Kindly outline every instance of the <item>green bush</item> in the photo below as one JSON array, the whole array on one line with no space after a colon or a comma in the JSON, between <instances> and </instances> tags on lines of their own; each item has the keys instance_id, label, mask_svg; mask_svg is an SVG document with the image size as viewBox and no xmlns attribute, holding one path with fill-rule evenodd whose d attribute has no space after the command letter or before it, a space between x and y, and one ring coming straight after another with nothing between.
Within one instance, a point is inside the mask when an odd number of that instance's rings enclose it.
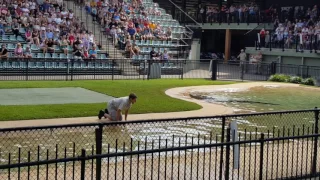
<instances>
[{"instance_id":1,"label":"green bush","mask_svg":"<svg viewBox=\"0 0 320 180\"><path fill-rule=\"evenodd\" d=\"M301 77L297 76L292 76L281 74L276 74L271 76L270 75L269 81L278 82L286 82L298 84L302 84L312 86L316 85L315 84L315 80L311 78L302 79Z\"/></svg>"},{"instance_id":2,"label":"green bush","mask_svg":"<svg viewBox=\"0 0 320 180\"><path fill-rule=\"evenodd\" d=\"M314 79L310 78L307 78L303 80L302 83L302 84L312 86L316 85L315 84L315 83Z\"/></svg>"},{"instance_id":3,"label":"green bush","mask_svg":"<svg viewBox=\"0 0 320 180\"><path fill-rule=\"evenodd\" d=\"M282 74L274 74L276 75L272 75L269 79L269 81L278 82L289 82L290 76Z\"/></svg>"},{"instance_id":4,"label":"green bush","mask_svg":"<svg viewBox=\"0 0 320 180\"><path fill-rule=\"evenodd\" d=\"M289 78L289 82L291 83L300 84L302 82L302 78L298 76L292 76Z\"/></svg>"}]
</instances>

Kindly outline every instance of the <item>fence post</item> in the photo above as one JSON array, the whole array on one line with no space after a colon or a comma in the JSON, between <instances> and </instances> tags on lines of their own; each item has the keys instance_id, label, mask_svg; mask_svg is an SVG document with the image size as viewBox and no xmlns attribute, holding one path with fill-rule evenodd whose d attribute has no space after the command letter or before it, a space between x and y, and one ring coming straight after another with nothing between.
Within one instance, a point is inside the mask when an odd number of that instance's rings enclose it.
<instances>
[{"instance_id":1,"label":"fence post","mask_svg":"<svg viewBox=\"0 0 320 180\"><path fill-rule=\"evenodd\" d=\"M149 80L150 76L149 78L150 74L151 69L150 71L151 67L151 60L147 61L148 63L148 67L147 76L147 80Z\"/></svg>"},{"instance_id":2,"label":"fence post","mask_svg":"<svg viewBox=\"0 0 320 180\"><path fill-rule=\"evenodd\" d=\"M298 44L299 42L300 44L299 39L298 37L300 36L296 35L296 52L298 52Z\"/></svg>"},{"instance_id":3,"label":"fence post","mask_svg":"<svg viewBox=\"0 0 320 180\"><path fill-rule=\"evenodd\" d=\"M276 62L272 61L274 62L271 62L270 67L270 75L272 75L276 74Z\"/></svg>"},{"instance_id":4,"label":"fence post","mask_svg":"<svg viewBox=\"0 0 320 180\"><path fill-rule=\"evenodd\" d=\"M244 76L245 67L246 63L245 63L241 65L240 64L241 71L240 78L243 82ZM241 63L241 62L240 61L240 63Z\"/></svg>"},{"instance_id":5,"label":"fence post","mask_svg":"<svg viewBox=\"0 0 320 180\"><path fill-rule=\"evenodd\" d=\"M271 38L272 34L270 32L269 34L269 47L271 52L272 50L272 36Z\"/></svg>"},{"instance_id":6,"label":"fence post","mask_svg":"<svg viewBox=\"0 0 320 180\"><path fill-rule=\"evenodd\" d=\"M112 63L112 80L114 80L114 64L115 62L113 58Z\"/></svg>"},{"instance_id":7,"label":"fence post","mask_svg":"<svg viewBox=\"0 0 320 180\"><path fill-rule=\"evenodd\" d=\"M229 143L226 147L226 156L225 171L225 178L226 180L229 179L230 169L230 148L231 150L230 145ZM230 135L231 137L230 133L231 129L229 127L227 130L227 141L225 142L230 143Z\"/></svg>"},{"instance_id":8,"label":"fence post","mask_svg":"<svg viewBox=\"0 0 320 180\"><path fill-rule=\"evenodd\" d=\"M183 71L184 67L183 69L183 63L184 62L180 61L180 68L181 74L181 78L183 81L183 77L184 69ZM192 60L191 62L193 62Z\"/></svg>"},{"instance_id":9,"label":"fence post","mask_svg":"<svg viewBox=\"0 0 320 180\"><path fill-rule=\"evenodd\" d=\"M314 148L313 152L314 152L312 163L312 177L315 177L317 172L317 157L318 151L317 153L318 149L318 136L315 136L314 139ZM317 107L316 106L314 110L315 118L315 125L314 134L317 135L318 135L319 131L318 129L319 117L319 111Z\"/></svg>"},{"instance_id":10,"label":"fence post","mask_svg":"<svg viewBox=\"0 0 320 180\"><path fill-rule=\"evenodd\" d=\"M66 69L66 81L68 81L69 75L69 68L70 70L69 65L69 59L65 59L66 61L67 68Z\"/></svg>"},{"instance_id":11,"label":"fence post","mask_svg":"<svg viewBox=\"0 0 320 180\"><path fill-rule=\"evenodd\" d=\"M310 39L311 37L310 42L310 53L314 52L313 51L312 49L313 47L313 37L314 36L310 35Z\"/></svg>"},{"instance_id":12,"label":"fence post","mask_svg":"<svg viewBox=\"0 0 320 180\"><path fill-rule=\"evenodd\" d=\"M96 153L97 155L102 153L102 139L103 129L103 125L101 124L100 123L99 128L95 129L95 133L96 147ZM97 158L96 161L96 180L100 180L101 178L101 158Z\"/></svg>"},{"instance_id":13,"label":"fence post","mask_svg":"<svg viewBox=\"0 0 320 180\"><path fill-rule=\"evenodd\" d=\"M97 67L97 62L96 59L92 60L94 63L93 64L94 64L94 79L96 79L96 67ZM99 62L99 63L101 63ZM100 64L99 65L100 65Z\"/></svg>"},{"instance_id":14,"label":"fence post","mask_svg":"<svg viewBox=\"0 0 320 180\"><path fill-rule=\"evenodd\" d=\"M282 42L282 50L284 53L285 49L285 38L283 33L283 35L282 39L283 37Z\"/></svg>"},{"instance_id":15,"label":"fence post","mask_svg":"<svg viewBox=\"0 0 320 180\"><path fill-rule=\"evenodd\" d=\"M29 64L29 57L26 62L26 79L28 82L28 78Z\"/></svg>"},{"instance_id":16,"label":"fence post","mask_svg":"<svg viewBox=\"0 0 320 180\"><path fill-rule=\"evenodd\" d=\"M222 179L223 171L223 146L221 146L220 159L220 164L219 175L220 179ZM225 130L226 118L224 115L222 118L222 122L221 137L221 143L225 142L224 141Z\"/></svg>"},{"instance_id":17,"label":"fence post","mask_svg":"<svg viewBox=\"0 0 320 180\"><path fill-rule=\"evenodd\" d=\"M318 35L315 35L315 53L317 53L318 47Z\"/></svg>"},{"instance_id":18,"label":"fence post","mask_svg":"<svg viewBox=\"0 0 320 180\"><path fill-rule=\"evenodd\" d=\"M260 160L259 175L259 180L262 180L263 178L263 168L264 152L264 133L261 134L260 149Z\"/></svg>"},{"instance_id":19,"label":"fence post","mask_svg":"<svg viewBox=\"0 0 320 180\"><path fill-rule=\"evenodd\" d=\"M217 66L218 61L216 60L211 60L211 71L212 75L211 76L211 80L217 80L217 74L218 64Z\"/></svg>"},{"instance_id":20,"label":"fence post","mask_svg":"<svg viewBox=\"0 0 320 180\"><path fill-rule=\"evenodd\" d=\"M146 70L146 66L147 60L144 60L143 63L143 80L145 80ZM140 69L139 72L141 71Z\"/></svg>"},{"instance_id":21,"label":"fence post","mask_svg":"<svg viewBox=\"0 0 320 180\"><path fill-rule=\"evenodd\" d=\"M74 59L71 59L71 81L73 81L73 75L74 63Z\"/></svg>"},{"instance_id":22,"label":"fence post","mask_svg":"<svg viewBox=\"0 0 320 180\"><path fill-rule=\"evenodd\" d=\"M81 157L80 155L81 159L81 180L85 180L85 164L86 160L85 159L86 155L86 151L87 150L83 149L81 151Z\"/></svg>"}]
</instances>

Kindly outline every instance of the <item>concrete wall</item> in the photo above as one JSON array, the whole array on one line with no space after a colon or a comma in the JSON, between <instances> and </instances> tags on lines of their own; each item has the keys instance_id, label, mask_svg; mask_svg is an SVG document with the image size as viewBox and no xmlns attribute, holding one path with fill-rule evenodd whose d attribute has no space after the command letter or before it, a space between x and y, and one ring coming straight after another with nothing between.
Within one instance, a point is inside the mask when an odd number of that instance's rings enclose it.
<instances>
[{"instance_id":1,"label":"concrete wall","mask_svg":"<svg viewBox=\"0 0 320 180\"><path fill-rule=\"evenodd\" d=\"M191 45L191 50L189 55L189 59L192 60L200 60L200 55L201 41L200 39L196 39L194 38Z\"/></svg>"}]
</instances>

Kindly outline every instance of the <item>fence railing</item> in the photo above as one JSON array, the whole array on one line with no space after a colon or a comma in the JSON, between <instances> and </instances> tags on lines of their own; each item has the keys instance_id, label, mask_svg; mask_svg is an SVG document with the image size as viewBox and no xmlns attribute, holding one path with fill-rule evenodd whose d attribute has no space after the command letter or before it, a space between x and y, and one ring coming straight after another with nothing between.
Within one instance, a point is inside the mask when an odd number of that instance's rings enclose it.
<instances>
[{"instance_id":1,"label":"fence railing","mask_svg":"<svg viewBox=\"0 0 320 180\"><path fill-rule=\"evenodd\" d=\"M108 79L112 80L117 79L144 79L167 78L210 78L209 66L209 62L203 62L191 60L171 60L167 61L153 60L108 59L85 59L81 60L77 59L47 58L39 58L27 59L12 58L8 59L0 59L0 80L74 80L104 79Z\"/></svg>"},{"instance_id":2,"label":"fence railing","mask_svg":"<svg viewBox=\"0 0 320 180\"><path fill-rule=\"evenodd\" d=\"M116 122L55 126L0 129L1 137L1 146L0 179L26 179L32 177L39 179L65 178L70 179L145 179L155 178L164 179L168 178L177 179L214 179L230 179L234 178L249 179L267 179L309 177L318 176L320 171L319 165L318 136L319 109L314 110L292 111L248 114L206 117L139 121ZM237 122L238 128L234 128L232 124Z\"/></svg>"},{"instance_id":3,"label":"fence railing","mask_svg":"<svg viewBox=\"0 0 320 180\"><path fill-rule=\"evenodd\" d=\"M317 34L313 35L299 35L283 35L285 34L279 35L275 34L271 34L263 38L262 37L260 41L255 40L255 46L256 50L261 50L261 48L267 48L271 51L274 49L282 49L280 50L284 51L287 49L295 49L297 53L298 52L318 53L319 52L320 42L320 35Z\"/></svg>"},{"instance_id":4,"label":"fence railing","mask_svg":"<svg viewBox=\"0 0 320 180\"><path fill-rule=\"evenodd\" d=\"M0 59L0 80L67 80L65 81L80 80L108 79L112 80L123 79L137 79L146 80L150 79L171 78L181 79L192 78L202 78L215 80L220 79L231 79L244 80L263 81L268 80L271 75L278 73L299 76L304 78L309 77L318 79L320 75L320 68L316 66L303 66L286 64L270 63L255 63L234 61L230 61L226 63L219 60L171 60L167 61L155 60L106 59L85 59L81 60L77 59L49 58L33 58L31 59L19 58Z\"/></svg>"}]
</instances>

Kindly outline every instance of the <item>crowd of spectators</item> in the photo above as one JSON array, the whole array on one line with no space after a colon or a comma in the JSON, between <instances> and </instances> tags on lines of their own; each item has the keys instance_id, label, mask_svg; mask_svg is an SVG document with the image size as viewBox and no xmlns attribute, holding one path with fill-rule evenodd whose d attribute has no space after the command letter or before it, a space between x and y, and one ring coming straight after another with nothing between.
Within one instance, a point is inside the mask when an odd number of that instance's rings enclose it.
<instances>
[{"instance_id":1,"label":"crowd of spectators","mask_svg":"<svg viewBox=\"0 0 320 180\"><path fill-rule=\"evenodd\" d=\"M59 57L65 57L74 56L78 58L95 58L97 55L96 47L102 47L97 42L92 32L88 31L84 23L80 21L78 17L75 17L74 13L71 9L67 9L62 0L50 0L12 1L9 0L0 2L0 33L3 39L8 34L14 34L17 41L19 36L24 38L27 43L24 45L17 43L13 53L13 57L25 57L32 58L35 54L31 52L41 51L46 56L51 56L52 53L59 52ZM0 54L1 57L8 57L7 45L3 43Z\"/></svg>"},{"instance_id":2,"label":"crowd of spectators","mask_svg":"<svg viewBox=\"0 0 320 180\"><path fill-rule=\"evenodd\" d=\"M264 47L283 48L288 48L286 49L294 48L298 47L298 50L302 51L305 49L310 49L312 50L317 49L320 41L320 10L316 4L311 8L305 8L301 6L292 7L288 9L282 10L281 15L282 13L281 19L277 16L274 22L274 29L270 32L263 29L260 32L260 38L261 40L260 45Z\"/></svg>"},{"instance_id":3,"label":"crowd of spectators","mask_svg":"<svg viewBox=\"0 0 320 180\"><path fill-rule=\"evenodd\" d=\"M218 6L209 6L199 5L197 12L197 19L199 22L206 23L246 23L262 21L266 18L269 17L271 18L274 14L274 9L271 7L269 10L261 12L259 7L256 3L250 2L252 3L242 4L233 4L229 6L226 5L222 5L220 9Z\"/></svg>"},{"instance_id":4,"label":"crowd of spectators","mask_svg":"<svg viewBox=\"0 0 320 180\"><path fill-rule=\"evenodd\" d=\"M93 2L85 4L85 8L87 12L91 14L94 20L98 22L105 30L107 35L112 38L113 45L120 49L125 51L130 58L138 56L141 52L141 48L139 47L137 42L145 43L147 41L153 41L157 40L164 41L168 41L172 40L172 31L170 27L164 27L160 22L153 19L149 18L150 16L159 17L164 16L159 9L158 4L154 3L146 7L141 0L134 0L123 2L118 1L113 1L108 3L98 2L97 3ZM168 50L164 49L163 48L163 52ZM152 56L149 58L153 58Z\"/></svg>"}]
</instances>

